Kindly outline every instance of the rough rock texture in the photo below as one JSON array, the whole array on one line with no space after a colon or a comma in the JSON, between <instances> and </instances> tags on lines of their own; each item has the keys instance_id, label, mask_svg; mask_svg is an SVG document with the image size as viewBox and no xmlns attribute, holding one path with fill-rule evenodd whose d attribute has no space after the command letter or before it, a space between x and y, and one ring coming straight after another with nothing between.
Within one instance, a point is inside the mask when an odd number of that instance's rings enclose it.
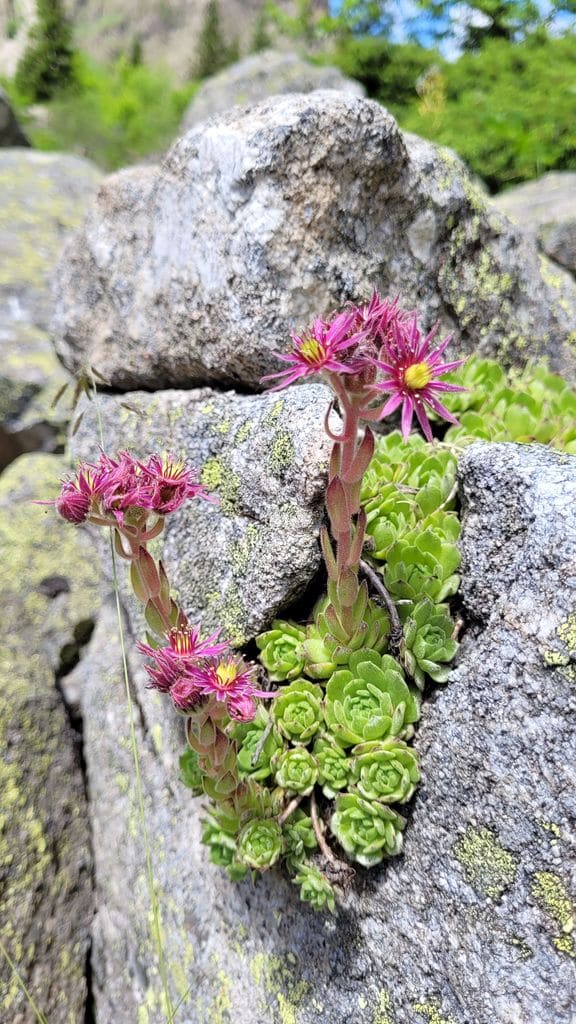
<instances>
[{"instance_id":1,"label":"rough rock texture","mask_svg":"<svg viewBox=\"0 0 576 1024\"><path fill-rule=\"evenodd\" d=\"M552 366L572 374L576 364L571 337L576 327L576 283L537 254L533 246L476 189L455 156L413 136L402 135L392 117L375 102L328 91L278 98L246 111L231 111L188 133L174 146L158 171L127 171L106 180L81 232L68 245L59 269L60 288L56 318L57 348L68 368L76 369L88 360L117 388L177 386L214 381L256 387L262 373L279 367L273 352L287 348L288 330L349 300L366 299L374 285L391 294L401 292L407 308L419 306L428 325L439 317L445 327L454 328L461 348L521 361L528 355L548 354Z\"/></svg>"},{"instance_id":2,"label":"rough rock texture","mask_svg":"<svg viewBox=\"0 0 576 1024\"><path fill-rule=\"evenodd\" d=\"M0 147L26 147L30 145L15 116L5 91L0 87Z\"/></svg>"},{"instance_id":3,"label":"rough rock texture","mask_svg":"<svg viewBox=\"0 0 576 1024\"><path fill-rule=\"evenodd\" d=\"M331 89L361 97L365 95L365 88L359 83L346 77L335 67L314 65L293 53L267 50L249 56L207 80L195 95L186 112L182 124L182 134L210 117L226 111L233 107L253 105L269 97L293 93L308 93L320 89Z\"/></svg>"},{"instance_id":4,"label":"rough rock texture","mask_svg":"<svg viewBox=\"0 0 576 1024\"><path fill-rule=\"evenodd\" d=\"M0 603L3 637L0 658L0 938L50 1024L83 1024L86 998L86 967L92 912L91 858L87 806L78 736L71 725L57 684L57 675L70 669L89 633L89 623L97 612L97 570L87 537L58 520L54 512L30 503L54 495L65 466L61 458L48 455L23 455L7 469L0 479ZM29 1024L37 1020L2 956L0 960L0 1021Z\"/></svg>"},{"instance_id":5,"label":"rough rock texture","mask_svg":"<svg viewBox=\"0 0 576 1024\"><path fill-rule=\"evenodd\" d=\"M576 459L535 448L504 444L472 447L461 460L461 483L464 513L462 594L470 626L453 679L425 702L417 742L422 756L424 780L412 807L403 856L378 870L360 873L336 919L319 917L299 903L294 888L276 872L235 886L206 861L198 841L201 806L175 781L183 728L159 695L147 689L127 626L130 672L150 843L160 897L167 973L173 1000L184 999L178 1013L183 1024L270 1024L526 1024L538 1021L570 1024L576 995L574 929L571 900L576 884L574 796L570 773L576 747L569 713L574 704L576 517ZM160 1024L162 1003L156 957L147 924L149 903L122 679L118 626L110 603L76 672L81 676L98 894L94 955L94 991L99 1020L132 1024L138 1014L149 1024Z\"/></svg>"},{"instance_id":6,"label":"rough rock texture","mask_svg":"<svg viewBox=\"0 0 576 1024\"><path fill-rule=\"evenodd\" d=\"M322 427L329 398L327 389L320 384L288 389L283 395L253 396L216 393L207 388L186 392L132 393L126 406L119 397L99 396L105 450L113 452L128 447L142 456L157 451L184 452L191 464L199 468L206 488L218 498L218 504L197 501L187 503L178 513L168 517L162 553L170 577L188 614L210 628L222 625L230 639L241 645L265 627L277 611L300 598L321 566L318 532L323 516L323 499L330 446ZM74 457L89 461L98 456L99 428L94 403L83 403L83 419L72 444Z\"/></svg>"},{"instance_id":7,"label":"rough rock texture","mask_svg":"<svg viewBox=\"0 0 576 1024\"><path fill-rule=\"evenodd\" d=\"M50 283L66 233L78 225L88 201L94 192L100 175L94 165L77 157L28 151L0 149L0 337L0 468L22 451L50 447L62 442L62 426L69 417L69 398L53 410L51 404L59 387L69 378L56 358L47 333L51 308Z\"/></svg>"},{"instance_id":8,"label":"rough rock texture","mask_svg":"<svg viewBox=\"0 0 576 1024\"><path fill-rule=\"evenodd\" d=\"M534 181L522 184L506 191L494 198L497 207L521 226L531 237L535 236L544 252L557 263L576 275L576 172L551 172Z\"/></svg>"}]
</instances>

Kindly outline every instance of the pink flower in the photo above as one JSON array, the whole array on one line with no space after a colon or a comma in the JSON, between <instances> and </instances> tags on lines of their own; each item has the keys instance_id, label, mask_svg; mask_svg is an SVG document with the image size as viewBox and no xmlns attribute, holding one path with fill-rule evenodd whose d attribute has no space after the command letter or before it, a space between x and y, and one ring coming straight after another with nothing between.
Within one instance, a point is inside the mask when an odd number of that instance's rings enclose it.
<instances>
[{"instance_id":1,"label":"pink flower","mask_svg":"<svg viewBox=\"0 0 576 1024\"><path fill-rule=\"evenodd\" d=\"M207 500L214 500L207 495L192 469L187 467L183 461L175 460L172 456L168 455L163 458L153 454L146 463L139 465L142 472L150 489L150 506L156 513L164 515L178 509L185 500L197 497L201 497Z\"/></svg>"},{"instance_id":2,"label":"pink flower","mask_svg":"<svg viewBox=\"0 0 576 1024\"><path fill-rule=\"evenodd\" d=\"M102 520L112 516L122 526L127 509L138 509L161 515L165 515L179 508L186 499L198 497L214 500L207 495L192 469L170 456L162 458L156 455L150 456L146 463L140 462L127 451L122 451L114 458L102 452L97 463L83 465L74 479L64 481L61 492L54 503L59 513L70 522L82 523L93 514Z\"/></svg>"},{"instance_id":3,"label":"pink flower","mask_svg":"<svg viewBox=\"0 0 576 1024\"><path fill-rule=\"evenodd\" d=\"M90 496L82 491L73 480L63 483L60 495L55 499L55 506L58 513L66 520L74 524L80 524L86 520L90 507Z\"/></svg>"},{"instance_id":4,"label":"pink flower","mask_svg":"<svg viewBox=\"0 0 576 1024\"><path fill-rule=\"evenodd\" d=\"M203 698L202 694L191 677L187 676L183 676L174 683L170 690L170 695L177 710L184 712L190 712L202 702Z\"/></svg>"},{"instance_id":5,"label":"pink flower","mask_svg":"<svg viewBox=\"0 0 576 1024\"><path fill-rule=\"evenodd\" d=\"M252 720L256 712L255 698L272 698L274 694L256 689L255 684L256 667L247 665L240 657L230 656L223 659L215 660L197 669L194 674L194 681L201 693L226 703L226 708L231 717L246 721Z\"/></svg>"},{"instance_id":6,"label":"pink flower","mask_svg":"<svg viewBox=\"0 0 576 1024\"><path fill-rule=\"evenodd\" d=\"M54 504L57 511L68 522L79 524L85 521L100 499L105 483L105 474L100 471L98 467L87 464L81 467L75 478L63 480L60 493L54 501L38 502L40 504Z\"/></svg>"},{"instance_id":7,"label":"pink flower","mask_svg":"<svg viewBox=\"0 0 576 1024\"><path fill-rule=\"evenodd\" d=\"M417 316L409 323L396 322L392 324L389 336L383 342L379 358L374 361L374 365L386 374L385 378L374 383L374 390L391 393L378 418L383 418L402 406L402 434L407 439L411 428L414 412L427 440L432 441L432 431L424 408L425 404L450 423L457 424L457 420L441 403L436 396L438 392L457 392L467 390L462 387L440 381L439 377L461 365L464 359L443 363L442 357L451 339L451 334L431 352L431 343L437 332L437 325L423 338L417 325Z\"/></svg>"},{"instance_id":8,"label":"pink flower","mask_svg":"<svg viewBox=\"0 0 576 1024\"><path fill-rule=\"evenodd\" d=\"M340 356L359 343L365 337L365 332L354 331L355 311L348 311L335 316L330 323L319 318L315 320L311 327L300 336L293 334L291 336L296 351L286 354L276 354L279 359L289 364L287 369L263 377L262 381L279 378L279 382L270 390L274 391L279 390L303 378L326 371L338 373L355 373L355 368L342 361Z\"/></svg>"},{"instance_id":9,"label":"pink flower","mask_svg":"<svg viewBox=\"0 0 576 1024\"><path fill-rule=\"evenodd\" d=\"M355 329L360 330L365 330L373 341L380 344L390 335L394 324L403 324L411 315L398 308L399 296L392 300L382 298L375 289L369 302L363 305L354 307L355 317Z\"/></svg>"},{"instance_id":10,"label":"pink flower","mask_svg":"<svg viewBox=\"0 0 576 1024\"><path fill-rule=\"evenodd\" d=\"M228 643L218 642L219 630L212 634L204 640L201 640L199 630L192 626L186 625L171 630L168 636L168 646L156 649L142 642L137 643L138 650L152 659L152 664L146 667L152 687L162 692L168 692L183 676L193 676L203 659L217 657L228 650Z\"/></svg>"},{"instance_id":11,"label":"pink flower","mask_svg":"<svg viewBox=\"0 0 576 1024\"><path fill-rule=\"evenodd\" d=\"M241 722L248 722L253 720L256 714L256 704L252 696L245 694L239 694L238 696L229 698L227 702L227 709L231 718Z\"/></svg>"}]
</instances>

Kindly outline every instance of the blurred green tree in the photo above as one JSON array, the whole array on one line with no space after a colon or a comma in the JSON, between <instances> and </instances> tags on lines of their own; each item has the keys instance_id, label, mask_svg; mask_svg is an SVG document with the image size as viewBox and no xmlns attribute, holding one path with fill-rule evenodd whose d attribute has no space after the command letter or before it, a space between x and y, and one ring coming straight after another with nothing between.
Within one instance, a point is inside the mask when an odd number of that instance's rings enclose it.
<instances>
[{"instance_id":1,"label":"blurred green tree","mask_svg":"<svg viewBox=\"0 0 576 1024\"><path fill-rule=\"evenodd\" d=\"M196 65L193 70L193 77L206 78L221 70L239 58L239 48L237 39L228 44L222 31L219 5L217 0L209 0L205 12L203 22L198 41Z\"/></svg>"},{"instance_id":2,"label":"blurred green tree","mask_svg":"<svg viewBox=\"0 0 576 1024\"><path fill-rule=\"evenodd\" d=\"M15 84L20 93L33 101L42 101L50 99L58 92L70 86L74 81L74 51L72 41L72 27L65 14L61 0L36 0L37 20L30 33L29 43L16 69Z\"/></svg>"},{"instance_id":3,"label":"blurred green tree","mask_svg":"<svg viewBox=\"0 0 576 1024\"><path fill-rule=\"evenodd\" d=\"M437 40L447 39L458 34L458 41L465 50L478 50L487 40L502 39L509 42L521 39L540 29L546 29L561 13L576 13L576 0L552 0L546 6L534 0L464 0L418 0L419 7L433 15L430 29Z\"/></svg>"},{"instance_id":4,"label":"blurred green tree","mask_svg":"<svg viewBox=\"0 0 576 1024\"><path fill-rule=\"evenodd\" d=\"M256 53L268 48L272 45L272 40L268 30L268 23L269 19L264 5L259 12L254 25L250 48L250 52Z\"/></svg>"}]
</instances>

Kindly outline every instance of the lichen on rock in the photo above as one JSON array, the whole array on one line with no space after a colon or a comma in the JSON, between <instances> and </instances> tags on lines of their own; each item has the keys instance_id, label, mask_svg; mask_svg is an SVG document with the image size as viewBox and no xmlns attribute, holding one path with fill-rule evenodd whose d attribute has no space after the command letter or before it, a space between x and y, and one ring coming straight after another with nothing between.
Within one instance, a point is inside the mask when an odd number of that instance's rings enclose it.
<instances>
[{"instance_id":1,"label":"lichen on rock","mask_svg":"<svg viewBox=\"0 0 576 1024\"><path fill-rule=\"evenodd\" d=\"M82 1017L87 994L85 968L92 912L91 857L86 800L77 742L56 684L63 648L78 649L79 626L93 620L98 606L97 570L87 537L77 533L31 501L51 496L65 468L64 460L50 455L32 455L19 457L0 479L0 552L3 582L1 600L4 637L0 659L0 824L0 937L51 1024L67 1024ZM28 1020L29 1007L16 980L3 959L0 963L0 1017L4 1020Z\"/></svg>"}]
</instances>

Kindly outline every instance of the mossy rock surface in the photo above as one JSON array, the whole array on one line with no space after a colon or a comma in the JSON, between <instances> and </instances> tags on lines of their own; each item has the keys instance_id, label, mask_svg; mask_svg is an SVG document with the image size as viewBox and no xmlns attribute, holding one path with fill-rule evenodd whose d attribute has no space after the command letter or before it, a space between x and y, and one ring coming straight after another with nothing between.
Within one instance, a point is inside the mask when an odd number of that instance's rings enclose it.
<instances>
[{"instance_id":1,"label":"mossy rock surface","mask_svg":"<svg viewBox=\"0 0 576 1024\"><path fill-rule=\"evenodd\" d=\"M69 401L52 410L51 403L59 388L70 378L55 355L49 336L49 324L51 315L53 278L60 251L68 233L79 226L87 204L96 189L101 174L90 162L74 156L36 152L25 149L0 149L0 353L0 423L22 451L51 445L69 417Z\"/></svg>"},{"instance_id":2,"label":"mossy rock surface","mask_svg":"<svg viewBox=\"0 0 576 1024\"><path fill-rule=\"evenodd\" d=\"M464 616L469 624L451 680L425 700L415 743L422 760L422 784L409 808L403 856L357 875L334 919L314 912L299 902L296 889L275 869L236 885L209 861L200 842L202 802L177 782L178 759L184 747L184 725L167 698L146 688L146 675L126 623L147 824L161 907L167 982L184 1024L503 1024L511 1021L572 1024L576 888L575 810L571 769L576 744L570 715L574 702L574 565L576 564L576 458L518 444L474 445L462 457L460 484L464 504L462 551ZM88 651L76 672L82 674L98 910L94 932L94 995L100 1020L116 1024L165 1024L153 933L114 602L107 604ZM156 436L150 424L169 424L172 438L196 437L192 453L211 450L205 466L215 487L226 479L217 460L238 435L248 444L243 423L251 422L256 453L262 426L229 399L227 420L215 396L195 392L136 397L150 421L122 409L114 396L102 401L106 436L138 447ZM238 509L254 508L265 491L255 475L226 491L228 517L245 531ZM250 540L237 549L236 580L241 601L252 611L257 582L250 576ZM167 543L172 567L206 528L183 518ZM213 548L219 548L226 516L222 507L208 521ZM220 569L206 565L206 587L218 585ZM269 424L284 429L279 410L266 407ZM195 409L203 408L206 425L201 431ZM181 580L202 578L186 566ZM245 506L248 479L254 505Z\"/></svg>"},{"instance_id":3,"label":"mossy rock surface","mask_svg":"<svg viewBox=\"0 0 576 1024\"><path fill-rule=\"evenodd\" d=\"M55 511L31 503L54 496L65 467L62 458L49 455L25 455L16 460L0 478L0 539L2 643L0 655L0 937L50 1024L78 1024L83 1018L86 995L86 960L92 911L91 858L87 805L80 760L79 739L72 726L56 683L58 672L79 655L79 640L86 637L88 623L94 619L98 603L94 557L87 538L57 518ZM34 1016L6 962L0 960L0 1020L33 1022Z\"/></svg>"}]
</instances>

